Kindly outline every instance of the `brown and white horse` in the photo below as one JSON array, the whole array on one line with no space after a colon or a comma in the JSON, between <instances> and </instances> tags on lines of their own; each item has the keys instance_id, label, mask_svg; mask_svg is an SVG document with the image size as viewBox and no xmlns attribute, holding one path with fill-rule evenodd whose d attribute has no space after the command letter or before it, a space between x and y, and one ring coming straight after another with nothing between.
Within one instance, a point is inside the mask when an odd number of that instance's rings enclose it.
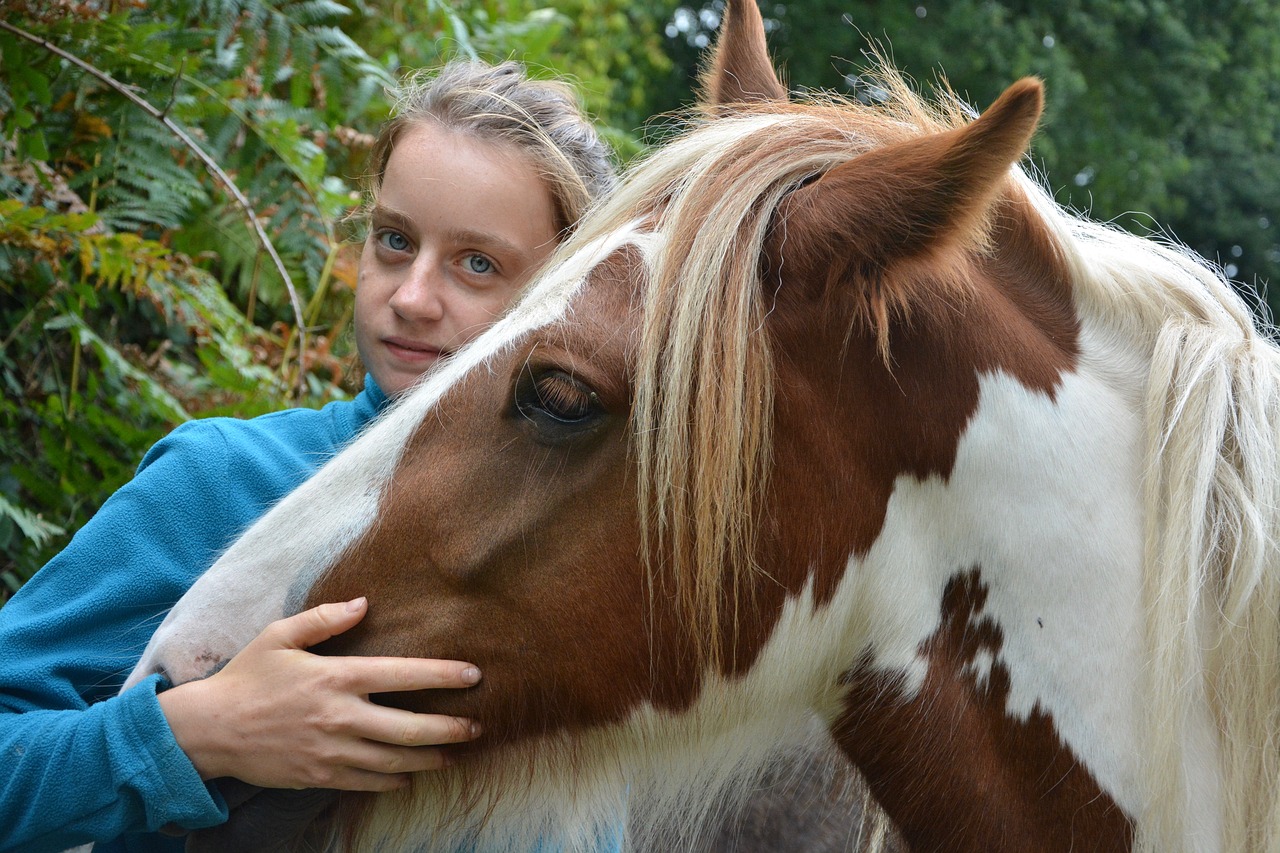
<instances>
[{"instance_id":1,"label":"brown and white horse","mask_svg":"<svg viewBox=\"0 0 1280 853\"><path fill-rule=\"evenodd\" d=\"M1041 84L1019 81L974 121L958 106L927 107L890 73L887 104L789 103L769 61L755 4L732 0L707 84L707 119L632 170L621 189L587 220L508 316L397 404L346 451L250 530L179 603L150 645L138 673L161 666L178 680L201 677L273 620L317 603L368 595L369 617L326 651L456 658L477 662L486 677L474 690L388 697L388 702L482 720L489 748L399 794L341 798L338 845L373 850L516 849L541 839L569 850L592 850L629 808L635 849L694 849L699 827L821 720L914 849L961 851L1093 850L1280 851L1280 652L1278 566L1280 359L1225 281L1183 252L1072 217L1018 169L1042 109Z\"/></svg>"}]
</instances>

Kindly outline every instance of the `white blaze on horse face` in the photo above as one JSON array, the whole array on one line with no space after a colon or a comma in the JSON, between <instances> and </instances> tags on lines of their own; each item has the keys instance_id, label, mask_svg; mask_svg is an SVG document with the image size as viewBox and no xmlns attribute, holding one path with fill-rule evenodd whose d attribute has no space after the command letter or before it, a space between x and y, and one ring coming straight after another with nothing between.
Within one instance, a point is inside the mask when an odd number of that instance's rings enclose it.
<instances>
[{"instance_id":1,"label":"white blaze on horse face","mask_svg":"<svg viewBox=\"0 0 1280 853\"><path fill-rule=\"evenodd\" d=\"M529 333L562 317L592 270L622 245L647 240L633 225L587 245L543 270L514 308L485 333L428 374L327 465L254 524L182 597L153 636L123 689L127 689L154 672L163 670L174 684L202 678L227 661L272 622L298 611L313 584L375 521L384 490L396 468L400 452L436 401L467 373Z\"/></svg>"}]
</instances>

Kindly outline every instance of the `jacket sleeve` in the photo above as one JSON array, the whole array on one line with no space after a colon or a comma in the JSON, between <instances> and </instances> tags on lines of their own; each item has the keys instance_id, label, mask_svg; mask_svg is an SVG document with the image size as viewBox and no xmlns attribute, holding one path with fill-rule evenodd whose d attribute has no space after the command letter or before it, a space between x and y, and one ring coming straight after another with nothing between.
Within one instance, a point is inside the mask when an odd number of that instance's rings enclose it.
<instances>
[{"instance_id":1,"label":"jacket sleeve","mask_svg":"<svg viewBox=\"0 0 1280 853\"><path fill-rule=\"evenodd\" d=\"M0 851L61 850L91 841L107 841L127 832L152 831L172 822L193 829L225 821L226 807L214 788L206 785L176 743L155 697L162 685L155 677L118 696L117 692L164 614L258 511L251 496L225 486L239 475L218 427L197 421L179 428L148 452L134 480L113 495L71 542L0 610Z\"/></svg>"}]
</instances>

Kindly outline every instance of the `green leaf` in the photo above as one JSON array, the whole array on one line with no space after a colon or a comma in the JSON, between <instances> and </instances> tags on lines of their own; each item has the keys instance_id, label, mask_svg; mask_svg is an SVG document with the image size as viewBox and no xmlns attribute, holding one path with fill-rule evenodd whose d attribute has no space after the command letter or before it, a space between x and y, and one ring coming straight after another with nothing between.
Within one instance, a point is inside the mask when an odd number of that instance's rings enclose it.
<instances>
[{"instance_id":1,"label":"green leaf","mask_svg":"<svg viewBox=\"0 0 1280 853\"><path fill-rule=\"evenodd\" d=\"M42 545L52 537L63 535L66 531L57 525L47 522L37 515L27 510L10 503L5 497L0 496L0 515L12 521L26 538L31 540L38 546Z\"/></svg>"},{"instance_id":2,"label":"green leaf","mask_svg":"<svg viewBox=\"0 0 1280 853\"><path fill-rule=\"evenodd\" d=\"M351 10L334 0L308 0L291 7L289 11L291 16L305 25L326 24L334 24L351 15Z\"/></svg>"},{"instance_id":3,"label":"green leaf","mask_svg":"<svg viewBox=\"0 0 1280 853\"><path fill-rule=\"evenodd\" d=\"M67 314L45 323L45 328L49 330L71 330L77 333L81 345L91 347L97 356L103 368L133 384L155 411L172 422L178 423L191 419L189 415L178 401L153 378L137 368L117 349L100 337L77 314Z\"/></svg>"},{"instance_id":4,"label":"green leaf","mask_svg":"<svg viewBox=\"0 0 1280 853\"><path fill-rule=\"evenodd\" d=\"M15 83L20 83L34 95L36 103L43 107L49 107L52 102L52 97L49 79L38 69L29 65L24 64L15 69L9 69L11 86Z\"/></svg>"}]
</instances>

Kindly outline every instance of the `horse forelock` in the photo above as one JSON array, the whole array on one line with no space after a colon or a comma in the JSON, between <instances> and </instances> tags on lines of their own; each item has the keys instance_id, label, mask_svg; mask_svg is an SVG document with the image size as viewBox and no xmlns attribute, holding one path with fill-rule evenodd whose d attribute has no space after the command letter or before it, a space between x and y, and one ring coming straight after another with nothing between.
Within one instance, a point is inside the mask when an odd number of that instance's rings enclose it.
<instances>
[{"instance_id":1,"label":"horse forelock","mask_svg":"<svg viewBox=\"0 0 1280 853\"><path fill-rule=\"evenodd\" d=\"M718 628L696 631L704 658L717 662L732 650L720 642L735 637L740 604L749 599L761 568L754 563L757 512L770 467L774 370L764 321L775 306L760 277L771 235L787 227L781 211L792 192L837 166L881 146L959 126L969 118L953 99L936 108L913 94L903 78L885 70L886 102L873 106L827 98L798 104L769 104L703 123L635 168L578 238L607 232L640 213L650 220L660 238L643 271L643 322L635 376L634 437L646 561L655 591L669 584L688 624ZM845 322L884 338L890 320L968 297L968 274L962 250L928 257L929 278L917 274L922 264L903 263L896 279L867 293ZM986 240L986 216L960 248L981 253ZM830 247L809 246L809 253L821 253Z\"/></svg>"}]
</instances>

